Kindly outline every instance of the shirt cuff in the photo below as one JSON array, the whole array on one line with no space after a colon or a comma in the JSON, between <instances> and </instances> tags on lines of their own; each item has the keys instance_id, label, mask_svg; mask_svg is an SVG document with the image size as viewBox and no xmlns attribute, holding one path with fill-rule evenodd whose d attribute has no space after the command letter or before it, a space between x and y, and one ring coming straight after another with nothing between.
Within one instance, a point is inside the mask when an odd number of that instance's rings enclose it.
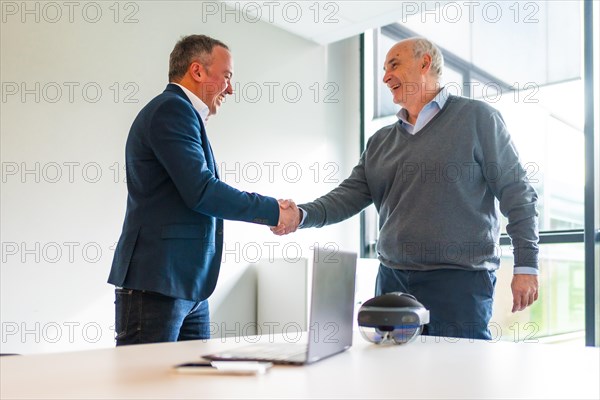
<instances>
[{"instance_id":1,"label":"shirt cuff","mask_svg":"<svg viewBox=\"0 0 600 400\"><path fill-rule=\"evenodd\" d=\"M301 210L302 216L299 226L298 227L298 228L302 228L307 215L307 212L303 209L299 207L300 212Z\"/></svg>"},{"instance_id":2,"label":"shirt cuff","mask_svg":"<svg viewBox=\"0 0 600 400\"><path fill-rule=\"evenodd\" d=\"M523 266L519 267L514 267L513 274L520 274L535 275L539 275L539 269L531 267Z\"/></svg>"}]
</instances>

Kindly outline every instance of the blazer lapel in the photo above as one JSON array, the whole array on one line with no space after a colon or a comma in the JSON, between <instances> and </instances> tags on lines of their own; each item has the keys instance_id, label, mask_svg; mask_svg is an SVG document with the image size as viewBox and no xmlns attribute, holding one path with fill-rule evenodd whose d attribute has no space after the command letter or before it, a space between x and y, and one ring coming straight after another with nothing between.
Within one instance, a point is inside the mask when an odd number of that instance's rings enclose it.
<instances>
[{"instance_id":1,"label":"blazer lapel","mask_svg":"<svg viewBox=\"0 0 600 400\"><path fill-rule=\"evenodd\" d=\"M214 173L217 178L219 178L213 151L207 136L205 127L198 113L196 111L196 115L198 116L201 126L201 134L202 146L204 150L206 160L210 170Z\"/></svg>"},{"instance_id":2,"label":"blazer lapel","mask_svg":"<svg viewBox=\"0 0 600 400\"><path fill-rule=\"evenodd\" d=\"M211 146L207 139L208 149L208 151L212 160L212 164L213 172L216 178L219 179L219 174L213 151Z\"/></svg>"},{"instance_id":3,"label":"blazer lapel","mask_svg":"<svg viewBox=\"0 0 600 400\"><path fill-rule=\"evenodd\" d=\"M194 108L194 112L199 122L200 126L200 133L202 145L209 170L214 173L217 178L219 178L216 164L213 151L209 141L206 133L206 129L203 121L199 113ZM168 84L165 91L172 91L176 93L192 104L190 100L184 91L178 86L174 84Z\"/></svg>"}]
</instances>

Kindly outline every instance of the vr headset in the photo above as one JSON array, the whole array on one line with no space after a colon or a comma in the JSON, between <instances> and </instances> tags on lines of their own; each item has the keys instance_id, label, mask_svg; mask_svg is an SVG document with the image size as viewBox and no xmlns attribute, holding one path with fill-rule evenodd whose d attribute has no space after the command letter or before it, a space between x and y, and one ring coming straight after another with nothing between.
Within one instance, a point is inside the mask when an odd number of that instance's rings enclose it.
<instances>
[{"instance_id":1,"label":"vr headset","mask_svg":"<svg viewBox=\"0 0 600 400\"><path fill-rule=\"evenodd\" d=\"M412 295L400 292L394 292L378 296L367 301L360 307L358 314L358 323L361 334L367 341L378 344L383 343L388 341L397 344L403 344L408 343L415 339L423 330L423 325L429 323L429 311Z\"/></svg>"}]
</instances>

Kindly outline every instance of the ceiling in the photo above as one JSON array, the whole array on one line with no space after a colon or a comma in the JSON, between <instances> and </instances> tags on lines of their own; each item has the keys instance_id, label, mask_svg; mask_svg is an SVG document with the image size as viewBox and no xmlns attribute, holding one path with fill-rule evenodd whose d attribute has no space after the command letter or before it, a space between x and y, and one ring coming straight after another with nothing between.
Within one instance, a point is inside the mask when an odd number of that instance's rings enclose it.
<instances>
[{"instance_id":1,"label":"ceiling","mask_svg":"<svg viewBox=\"0 0 600 400\"><path fill-rule=\"evenodd\" d=\"M226 1L227 7L236 8L240 11L243 18L248 21L256 21L261 20L272 24L284 30L320 44L327 44L359 34L367 30L394 22L402 19L402 15L417 12L411 7L412 2L392 1L276 1L252 2Z\"/></svg>"}]
</instances>

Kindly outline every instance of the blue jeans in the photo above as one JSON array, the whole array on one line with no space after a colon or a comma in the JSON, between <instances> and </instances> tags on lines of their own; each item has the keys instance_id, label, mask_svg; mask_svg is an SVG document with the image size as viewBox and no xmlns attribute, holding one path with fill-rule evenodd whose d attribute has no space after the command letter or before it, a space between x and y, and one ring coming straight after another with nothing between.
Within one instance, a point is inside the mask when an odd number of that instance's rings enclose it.
<instances>
[{"instance_id":1,"label":"blue jeans","mask_svg":"<svg viewBox=\"0 0 600 400\"><path fill-rule=\"evenodd\" d=\"M430 311L430 323L424 327L423 334L437 336L480 339L492 339L488 326L492 314L493 298L496 279L495 271L473 271L449 269L426 271L400 270L390 268L380 265L376 282L376 295L398 291L411 294Z\"/></svg>"},{"instance_id":2,"label":"blue jeans","mask_svg":"<svg viewBox=\"0 0 600 400\"><path fill-rule=\"evenodd\" d=\"M115 292L115 329L117 346L135 344L205 339L210 339L210 328L208 300L198 302L174 298L152 292L117 288Z\"/></svg>"}]
</instances>

